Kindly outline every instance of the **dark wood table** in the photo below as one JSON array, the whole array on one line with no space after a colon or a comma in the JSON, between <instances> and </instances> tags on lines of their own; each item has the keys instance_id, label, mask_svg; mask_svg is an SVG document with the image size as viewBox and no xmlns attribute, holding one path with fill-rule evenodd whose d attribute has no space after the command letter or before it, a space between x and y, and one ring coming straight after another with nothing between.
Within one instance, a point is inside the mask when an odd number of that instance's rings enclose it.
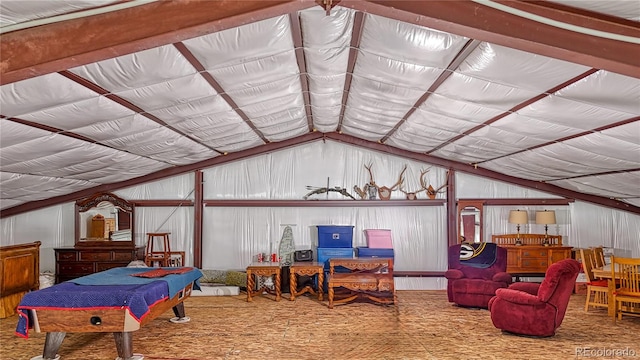
<instances>
[{"instance_id":1,"label":"dark wood table","mask_svg":"<svg viewBox=\"0 0 640 360\"><path fill-rule=\"evenodd\" d=\"M317 290L318 300L323 301L323 288L324 276L323 263L313 262L294 262L290 267L290 273L289 277L290 281L290 300L294 301L296 297L308 292L315 295L317 293L309 284L299 290L297 288L297 276L312 276L317 275L317 280L318 286Z\"/></svg>"}]
</instances>

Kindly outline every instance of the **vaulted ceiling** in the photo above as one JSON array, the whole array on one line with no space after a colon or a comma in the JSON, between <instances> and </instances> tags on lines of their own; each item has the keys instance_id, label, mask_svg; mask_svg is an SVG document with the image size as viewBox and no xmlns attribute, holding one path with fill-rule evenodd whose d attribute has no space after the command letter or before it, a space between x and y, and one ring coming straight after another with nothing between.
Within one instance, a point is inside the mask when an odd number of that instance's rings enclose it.
<instances>
[{"instance_id":1,"label":"vaulted ceiling","mask_svg":"<svg viewBox=\"0 0 640 360\"><path fill-rule=\"evenodd\" d=\"M640 5L635 1L364 1L196 1L110 0L24 1L3 0L0 4L0 208L5 216L85 195L97 190L111 189L197 169L259 153L324 138L411 156L456 170L487 176L638 213L640 207Z\"/></svg>"}]
</instances>

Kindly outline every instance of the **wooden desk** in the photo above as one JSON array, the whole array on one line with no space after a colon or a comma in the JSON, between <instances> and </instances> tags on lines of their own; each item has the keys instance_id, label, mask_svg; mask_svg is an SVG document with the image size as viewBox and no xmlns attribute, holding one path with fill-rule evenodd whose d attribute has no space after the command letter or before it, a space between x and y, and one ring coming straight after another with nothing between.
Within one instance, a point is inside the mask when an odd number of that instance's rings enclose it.
<instances>
[{"instance_id":1,"label":"wooden desk","mask_svg":"<svg viewBox=\"0 0 640 360\"><path fill-rule=\"evenodd\" d=\"M298 291L297 288L297 275L308 276L318 275L317 276L318 289L317 290L318 300L323 301L323 284L324 278L323 263L313 262L294 262L290 267L290 273L289 277L290 283L290 300L294 301L296 296L302 295L307 292L311 293L315 295L316 291L312 287L308 285Z\"/></svg>"},{"instance_id":2,"label":"wooden desk","mask_svg":"<svg viewBox=\"0 0 640 360\"><path fill-rule=\"evenodd\" d=\"M255 262L246 267L247 279L247 302L252 302L252 296L261 295L266 292L275 296L275 301L280 301L281 297L281 264L278 262ZM259 289L253 290L255 286L255 282L252 275L261 276L274 276L274 290L271 290L269 287L263 286Z\"/></svg>"},{"instance_id":3,"label":"wooden desk","mask_svg":"<svg viewBox=\"0 0 640 360\"><path fill-rule=\"evenodd\" d=\"M375 302L385 304L397 304L397 298L394 285L393 274L393 259L387 258L333 258L329 260L330 266L330 272L328 276L328 287L329 309L333 308L334 303L346 303L356 299L358 297L365 297ZM350 292L345 298L335 299L335 289L340 287L348 289ZM339 266L352 270L346 273L335 273L335 267Z\"/></svg>"}]
</instances>

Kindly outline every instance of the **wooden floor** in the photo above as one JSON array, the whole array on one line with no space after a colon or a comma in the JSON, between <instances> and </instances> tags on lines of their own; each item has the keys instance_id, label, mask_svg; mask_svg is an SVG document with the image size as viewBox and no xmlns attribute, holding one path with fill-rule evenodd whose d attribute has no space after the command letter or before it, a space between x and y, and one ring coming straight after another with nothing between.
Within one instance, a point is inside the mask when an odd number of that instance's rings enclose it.
<instances>
[{"instance_id":1,"label":"wooden floor","mask_svg":"<svg viewBox=\"0 0 640 360\"><path fill-rule=\"evenodd\" d=\"M325 303L304 295L293 302L284 299L277 303L266 297L256 297L252 303L245 302L246 295L217 297L191 297L185 301L186 314L193 320L185 324L175 324L168 321L174 315L170 310L135 333L133 337L134 352L144 354L144 360L267 359L273 360L336 359L354 360L367 359L576 359L576 349L589 348L596 351L630 350L640 357L640 318L627 317L615 325L606 315L606 310L595 310L585 313L583 309L585 299L584 295L573 295L564 322L553 338L539 338L521 337L503 333L492 325L488 311L460 308L447 302L446 293L441 291L398 291L399 304L397 308L363 302L337 306L330 310ZM112 360L117 356L112 334L68 334L59 351L62 360ZM45 334L31 332L28 340L14 336L17 315L0 321L0 359L14 360L29 359L42 353Z\"/></svg>"}]
</instances>

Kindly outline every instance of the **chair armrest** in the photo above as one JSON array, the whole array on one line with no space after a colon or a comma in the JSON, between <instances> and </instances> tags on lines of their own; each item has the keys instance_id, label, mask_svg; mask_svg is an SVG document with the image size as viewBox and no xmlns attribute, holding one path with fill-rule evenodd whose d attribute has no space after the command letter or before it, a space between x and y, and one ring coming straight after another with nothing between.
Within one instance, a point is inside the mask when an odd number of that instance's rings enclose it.
<instances>
[{"instance_id":1,"label":"chair armrest","mask_svg":"<svg viewBox=\"0 0 640 360\"><path fill-rule=\"evenodd\" d=\"M451 280L456 279L460 279L465 277L463 272L459 270L455 269L449 269L451 270L447 270L444 275L445 275L446 278Z\"/></svg>"},{"instance_id":2,"label":"chair armrest","mask_svg":"<svg viewBox=\"0 0 640 360\"><path fill-rule=\"evenodd\" d=\"M498 282L504 282L508 284L511 284L513 280L511 275L509 273L503 272L499 272L495 274L494 274L492 278L493 281Z\"/></svg>"},{"instance_id":3,"label":"chair armrest","mask_svg":"<svg viewBox=\"0 0 640 360\"><path fill-rule=\"evenodd\" d=\"M539 283L523 282L517 282L510 285L509 289L521 291L525 292L532 295L537 295L540 285Z\"/></svg>"},{"instance_id":4,"label":"chair armrest","mask_svg":"<svg viewBox=\"0 0 640 360\"><path fill-rule=\"evenodd\" d=\"M501 288L496 290L496 297L512 303L518 304L529 305L539 305L544 303L536 296L523 291L506 288Z\"/></svg>"}]
</instances>

